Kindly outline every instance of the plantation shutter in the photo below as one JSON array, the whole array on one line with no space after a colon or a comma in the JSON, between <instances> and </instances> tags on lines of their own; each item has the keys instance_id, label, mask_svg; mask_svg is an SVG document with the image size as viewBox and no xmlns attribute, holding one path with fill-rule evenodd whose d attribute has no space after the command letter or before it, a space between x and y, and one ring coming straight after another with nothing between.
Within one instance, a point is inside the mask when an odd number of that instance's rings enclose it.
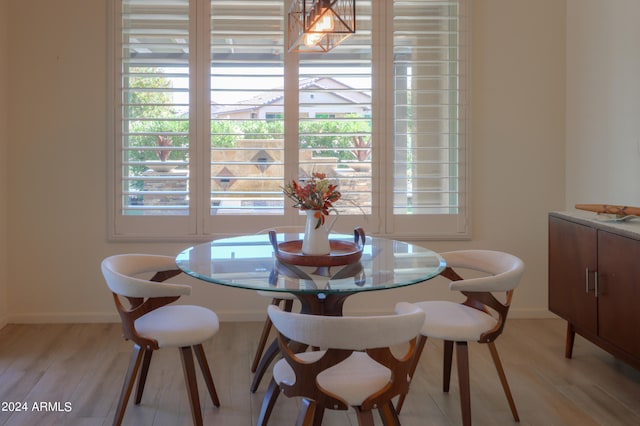
<instances>
[{"instance_id":1,"label":"plantation shutter","mask_svg":"<svg viewBox=\"0 0 640 426\"><path fill-rule=\"evenodd\" d=\"M212 0L210 34L211 46L210 89L211 111L210 172L210 212L212 229L226 228L224 224L247 220L236 216L257 215L284 215L284 198L281 188L284 184L285 163L284 158L284 42L285 33L284 2L280 0L237 0L232 2L221 0Z\"/></svg>"},{"instance_id":2,"label":"plantation shutter","mask_svg":"<svg viewBox=\"0 0 640 426\"><path fill-rule=\"evenodd\" d=\"M177 234L194 233L189 224L190 206L189 185L190 112L189 97L190 71L190 0L123 0L120 4L119 24L121 37L119 68L116 72L116 86L120 88L119 107L116 112L120 126L116 131L120 144L114 159L120 172L115 183L118 198L116 218L118 231L128 235L154 233L154 229L162 229L162 234L173 233Z\"/></svg>"},{"instance_id":3,"label":"plantation shutter","mask_svg":"<svg viewBox=\"0 0 640 426\"><path fill-rule=\"evenodd\" d=\"M282 187L292 179L303 181L317 171L337 182L344 197L335 204L340 214L336 227L346 231L362 225L368 233L410 239L454 239L470 237L467 162L468 132L467 128L469 33L468 28L470 0L357 0L356 5L356 33L327 53L288 53L286 31L289 0L109 0L110 61L109 138L109 237L120 239L209 239L211 235L238 234L274 226L304 224L304 217L282 193Z\"/></svg>"},{"instance_id":4,"label":"plantation shutter","mask_svg":"<svg viewBox=\"0 0 640 426\"><path fill-rule=\"evenodd\" d=\"M303 179L318 171L338 183L342 198L335 205L341 216L337 223L343 231L362 225L369 232L378 232L378 212L374 210L374 194L372 162L377 154L373 137L373 74L372 5L371 1L360 0L356 2L357 31L337 47L325 54L299 54L298 129L298 159L300 167L300 178Z\"/></svg>"},{"instance_id":5,"label":"plantation shutter","mask_svg":"<svg viewBox=\"0 0 640 426\"><path fill-rule=\"evenodd\" d=\"M417 230L432 237L468 237L469 229L466 219L468 212L465 157L466 147L467 93L466 58L468 54L466 1L394 0L393 4L392 51L394 80L393 95L394 102L393 113L393 204L390 231L397 234L415 234Z\"/></svg>"}]
</instances>

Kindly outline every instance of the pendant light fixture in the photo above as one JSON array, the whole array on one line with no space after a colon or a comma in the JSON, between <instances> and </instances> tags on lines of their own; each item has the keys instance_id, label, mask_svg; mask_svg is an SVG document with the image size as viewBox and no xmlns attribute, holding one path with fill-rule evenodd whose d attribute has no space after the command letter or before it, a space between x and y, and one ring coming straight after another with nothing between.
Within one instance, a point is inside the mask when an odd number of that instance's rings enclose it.
<instances>
[{"instance_id":1,"label":"pendant light fixture","mask_svg":"<svg viewBox=\"0 0 640 426\"><path fill-rule=\"evenodd\" d=\"M328 52L354 33L356 29L355 0L293 0L288 14L288 43L290 52Z\"/></svg>"}]
</instances>

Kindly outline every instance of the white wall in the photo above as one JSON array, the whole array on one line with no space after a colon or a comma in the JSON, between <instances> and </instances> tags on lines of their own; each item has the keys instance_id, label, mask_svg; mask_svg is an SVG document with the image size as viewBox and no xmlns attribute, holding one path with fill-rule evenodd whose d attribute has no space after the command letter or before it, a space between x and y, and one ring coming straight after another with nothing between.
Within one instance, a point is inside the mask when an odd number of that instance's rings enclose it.
<instances>
[{"instance_id":1,"label":"white wall","mask_svg":"<svg viewBox=\"0 0 640 426\"><path fill-rule=\"evenodd\" d=\"M8 312L7 297L8 299L8 273L7 264L8 260L7 215L7 208L9 199L8 188L8 137L8 85L9 81L8 72L8 60L9 56L8 45L8 34L7 30L8 20L8 0L0 0L0 329L6 324Z\"/></svg>"},{"instance_id":2,"label":"white wall","mask_svg":"<svg viewBox=\"0 0 640 426\"><path fill-rule=\"evenodd\" d=\"M566 208L570 209L577 203L600 203L640 206L640 24L640 3L636 0L568 0L567 15L567 108L566 167L567 189Z\"/></svg>"},{"instance_id":3,"label":"white wall","mask_svg":"<svg viewBox=\"0 0 640 426\"><path fill-rule=\"evenodd\" d=\"M11 185L9 197L10 291L10 318L16 322L40 322L116 320L112 301L99 272L99 262L108 254L139 251L168 254L177 254L186 244L109 243L106 239L106 108L105 0L10 0L11 14L8 24L12 45L9 70L12 77L9 94L12 118L9 129ZM514 300L513 313L521 317L547 315L547 211L561 209L564 204L565 2L560 0L475 0L472 17L474 33L472 78L473 94L471 171L474 240L466 242L430 242L426 244L437 251L473 247L507 250L524 258L528 270ZM263 319L266 301L248 291L236 290L190 281L194 286L195 301L214 308L224 319ZM353 311L390 311L395 301L424 299L446 293L431 282L392 292L373 293L348 299L346 308Z\"/></svg>"}]
</instances>

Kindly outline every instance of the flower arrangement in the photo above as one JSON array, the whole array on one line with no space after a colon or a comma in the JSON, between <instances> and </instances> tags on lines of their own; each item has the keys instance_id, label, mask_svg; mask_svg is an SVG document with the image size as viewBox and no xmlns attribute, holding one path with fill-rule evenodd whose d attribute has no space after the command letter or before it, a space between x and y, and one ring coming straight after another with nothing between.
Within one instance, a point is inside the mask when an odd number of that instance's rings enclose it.
<instances>
[{"instance_id":1,"label":"flower arrangement","mask_svg":"<svg viewBox=\"0 0 640 426\"><path fill-rule=\"evenodd\" d=\"M312 173L312 177L304 182L304 184L299 183L294 180L283 187L283 193L295 203L293 207L303 210L316 210L315 216L318 220L316 225L316 229L323 225L325 221L325 216L329 214L329 209L333 208L333 203L341 198L341 194L337 189L337 185L332 183L326 178L326 173Z\"/></svg>"}]
</instances>

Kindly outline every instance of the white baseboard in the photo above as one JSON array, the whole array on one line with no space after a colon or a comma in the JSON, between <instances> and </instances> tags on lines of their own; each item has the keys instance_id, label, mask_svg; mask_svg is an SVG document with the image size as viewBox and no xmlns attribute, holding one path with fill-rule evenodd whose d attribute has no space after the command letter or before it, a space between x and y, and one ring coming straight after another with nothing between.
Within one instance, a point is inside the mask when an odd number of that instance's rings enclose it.
<instances>
[{"instance_id":1,"label":"white baseboard","mask_svg":"<svg viewBox=\"0 0 640 426\"><path fill-rule=\"evenodd\" d=\"M8 324L36 324L59 323L116 323L121 321L117 313L48 313L18 314L12 315L6 318L0 318L0 329ZM264 321L267 312L245 311L230 311L226 312L216 311L221 322L245 322ZM558 318L556 315L545 309L512 309L509 313L509 318L514 319L543 319ZM359 312L348 312L355 315L380 315L389 314L389 312L373 312L357 311Z\"/></svg>"},{"instance_id":2,"label":"white baseboard","mask_svg":"<svg viewBox=\"0 0 640 426\"><path fill-rule=\"evenodd\" d=\"M549 311L545 309L510 309L508 319L555 319L559 318L558 316Z\"/></svg>"},{"instance_id":3,"label":"white baseboard","mask_svg":"<svg viewBox=\"0 0 640 426\"><path fill-rule=\"evenodd\" d=\"M73 323L111 323L120 322L119 314L115 313L42 313L20 314L14 314L9 317L9 323L16 324L50 324Z\"/></svg>"},{"instance_id":4,"label":"white baseboard","mask_svg":"<svg viewBox=\"0 0 640 426\"><path fill-rule=\"evenodd\" d=\"M116 323L120 322L120 316L116 313L37 313L33 314L17 314L9 316L4 323L4 325L9 324L55 324L78 323ZM216 312L221 322L241 322L264 321L267 312Z\"/></svg>"}]
</instances>

